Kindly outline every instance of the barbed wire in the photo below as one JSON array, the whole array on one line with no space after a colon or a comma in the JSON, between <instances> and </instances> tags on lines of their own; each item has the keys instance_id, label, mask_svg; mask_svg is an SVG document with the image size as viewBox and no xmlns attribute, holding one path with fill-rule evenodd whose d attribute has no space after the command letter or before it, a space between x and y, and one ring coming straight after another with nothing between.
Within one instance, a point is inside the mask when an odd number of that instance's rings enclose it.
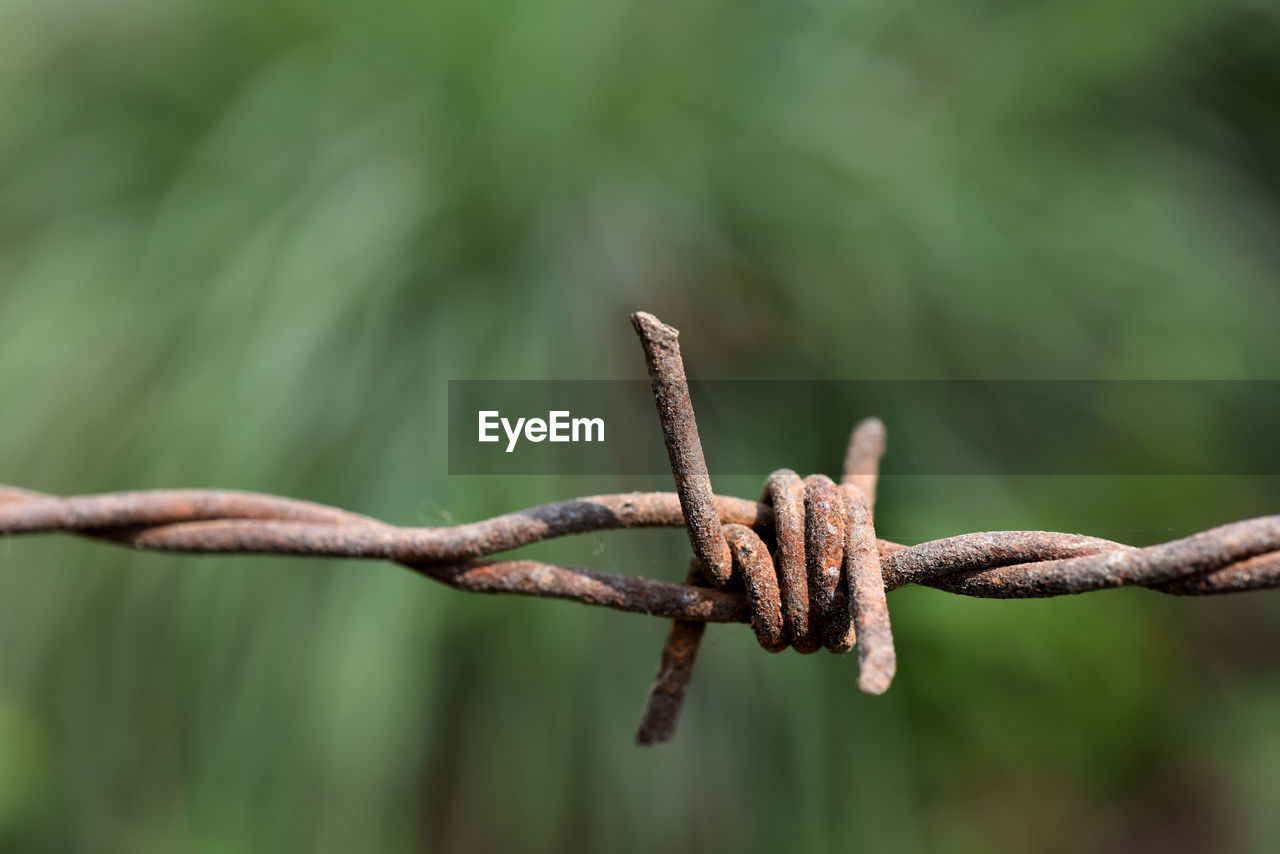
<instances>
[{"instance_id":1,"label":"barbed wire","mask_svg":"<svg viewBox=\"0 0 1280 854\"><path fill-rule=\"evenodd\" d=\"M769 476L760 502L713 495L678 346L678 332L643 312L631 318L642 341L677 492L597 495L551 503L473 523L434 528L402 527L322 504L256 493L222 490L150 490L62 498L0 484L0 534L73 533L144 550L200 554L270 554L390 560L457 590L561 599L673 619L636 739L649 745L672 739L706 623L750 622L761 646L773 652L792 646L799 652L858 650L858 688L876 695L888 689L897 667L885 593L911 583L983 598L1034 598L1138 585L1173 595L1208 595L1280 587L1280 515L1228 524L1145 549L1078 534L1032 531L972 533L909 546L875 538L872 514L886 431L878 419L867 419L854 427L839 484L819 474L803 479L785 468ZM686 527L693 552L684 585L539 561L482 559L525 545L572 534L645 527Z\"/></svg>"}]
</instances>

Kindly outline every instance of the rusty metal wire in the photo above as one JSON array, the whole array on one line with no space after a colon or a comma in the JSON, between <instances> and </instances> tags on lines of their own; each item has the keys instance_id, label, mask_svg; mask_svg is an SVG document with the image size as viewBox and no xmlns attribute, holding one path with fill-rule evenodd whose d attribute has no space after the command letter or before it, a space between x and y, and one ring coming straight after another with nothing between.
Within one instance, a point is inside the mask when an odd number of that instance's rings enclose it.
<instances>
[{"instance_id":1,"label":"rusty metal wire","mask_svg":"<svg viewBox=\"0 0 1280 854\"><path fill-rule=\"evenodd\" d=\"M636 739L643 745L671 740L706 622L750 622L762 647L774 652L790 646L801 652L858 650L859 689L876 695L888 689L897 665L885 593L913 583L974 597L1031 599L1136 585L1175 595L1208 595L1280 587L1280 515L1226 524L1179 540L1142 548L1075 534L1032 531L974 533L908 546L875 538L872 514L886 431L876 418L861 422L852 433L839 485L819 474L804 479L786 469L769 476L760 503L714 495L702 453L675 330L640 312L632 319L643 346L678 492L601 495L546 504L482 521L445 528L400 527L325 505L267 495L223 490L158 490L60 498L0 484L0 534L73 533L140 549L187 553L278 554L390 560L458 590L562 599L674 619ZM481 560L497 553L564 535L642 527L686 527L694 553L684 585L529 560Z\"/></svg>"}]
</instances>

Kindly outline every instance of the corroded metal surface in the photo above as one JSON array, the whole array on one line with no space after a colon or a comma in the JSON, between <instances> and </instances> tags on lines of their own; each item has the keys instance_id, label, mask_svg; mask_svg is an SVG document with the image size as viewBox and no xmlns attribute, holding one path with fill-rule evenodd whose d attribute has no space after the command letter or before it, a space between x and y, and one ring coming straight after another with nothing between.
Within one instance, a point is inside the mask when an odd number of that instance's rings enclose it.
<instances>
[{"instance_id":1,"label":"corroded metal surface","mask_svg":"<svg viewBox=\"0 0 1280 854\"><path fill-rule=\"evenodd\" d=\"M850 439L840 482L781 470L768 477L760 503L712 494L674 329L647 314L632 317L644 347L678 492L602 495L555 502L477 522L444 528L404 528L326 505L254 493L219 490L158 490L60 498L0 484L0 535L67 532L147 550L192 553L280 554L391 560L458 590L555 598L674 619L636 740L646 745L672 738L706 622L750 623L761 645L774 652L790 646L802 652L858 650L859 689L878 695L888 688L897 667L885 592L913 583L985 598L1029 598L1070 594L1136 585L1175 595L1200 596L1280 587L1280 515L1233 523L1143 549L1076 534L1030 531L972 533L911 546L876 539L872 514L886 430L877 418L859 422ZM686 527L694 553L685 585L528 560L481 560L500 552L565 535L641 527Z\"/></svg>"},{"instance_id":2,"label":"corroded metal surface","mask_svg":"<svg viewBox=\"0 0 1280 854\"><path fill-rule=\"evenodd\" d=\"M919 583L982 598L1018 598L1034 595L1057 595L1053 590L1079 593L1125 585L1146 587L1176 595L1210 595L1280 587L1280 515L1237 522L1157 546L1138 548L1075 534L1035 531L991 532L961 535L911 546L876 539L881 574L888 590ZM190 521L186 507L170 508L170 496L180 494L184 501L202 490L130 493L153 522L138 524L131 513L117 523L100 517L91 525L32 525L24 507L38 500L42 508L75 517L81 501L111 500L113 495L60 498L0 485L0 535L58 531L80 534L149 550L191 553L316 555L356 558L396 554L413 566L507 566L513 562L460 562L449 554L476 552L474 544L460 550L453 528L405 528L383 523L324 524L244 519ZM674 492L602 496L625 504L639 495L654 498L664 512L644 522L652 527L682 527L678 501ZM1140 562L1162 553L1164 570L1149 575L1132 569L1120 583L1108 571L1109 562L1118 554L1134 554ZM769 542L773 537L773 513L768 507L740 500L735 507L750 507L755 529ZM557 518L555 525L582 533L626 527L615 519L598 519L589 528ZM750 622L744 595L736 591L717 594L741 605L729 616L709 622ZM594 577L634 581L636 591L667 583L558 566ZM534 595L578 600L572 586L559 589L548 579ZM704 601L713 591L702 587L671 584L693 600ZM526 592L488 581L466 587L477 592ZM290 533L285 542L253 536L259 528ZM682 616L680 608L646 610L658 616ZM1170 553L1187 557L1189 563L1175 567L1167 565ZM527 511L550 514L553 503ZM540 541L554 535L521 538L528 543ZM1062 582L1064 571L1075 574L1069 585ZM260 494L267 503L286 500ZM534 561L519 561L522 567L541 565ZM732 521L745 525L745 514Z\"/></svg>"},{"instance_id":3,"label":"corroded metal surface","mask_svg":"<svg viewBox=\"0 0 1280 854\"><path fill-rule=\"evenodd\" d=\"M678 343L678 332L646 312L632 314L632 322L641 339L672 469L694 555L698 559L702 573L719 588L727 584L731 575L730 547L721 526L723 521L717 514L708 473L694 415Z\"/></svg>"},{"instance_id":4,"label":"corroded metal surface","mask_svg":"<svg viewBox=\"0 0 1280 854\"><path fill-rule=\"evenodd\" d=\"M637 745L651 745L668 741L673 737L705 629L706 623L688 619L676 619L672 624L663 648L657 673L650 689L641 723L635 738ZM695 557L691 562L686 581L691 585L703 580Z\"/></svg>"},{"instance_id":5,"label":"corroded metal surface","mask_svg":"<svg viewBox=\"0 0 1280 854\"><path fill-rule=\"evenodd\" d=\"M867 419L855 427L845 458L842 487L820 474L802 480L793 470L778 470L767 479L761 501L773 508L776 566L768 543L753 529L719 517L697 432L696 421L674 330L640 312L631 318L644 348L658 413L695 558L689 581L701 574L722 590L737 582L745 589L753 630L761 647L773 653L794 645L800 652L813 652L821 646L840 654L855 648L855 626L868 637L859 650L859 688L869 693L884 693L892 679L896 663L867 492L874 495L885 431L879 419ZM636 737L639 744L660 743L672 739L702 633L684 620L677 620L670 630ZM720 544L728 541L727 566Z\"/></svg>"}]
</instances>

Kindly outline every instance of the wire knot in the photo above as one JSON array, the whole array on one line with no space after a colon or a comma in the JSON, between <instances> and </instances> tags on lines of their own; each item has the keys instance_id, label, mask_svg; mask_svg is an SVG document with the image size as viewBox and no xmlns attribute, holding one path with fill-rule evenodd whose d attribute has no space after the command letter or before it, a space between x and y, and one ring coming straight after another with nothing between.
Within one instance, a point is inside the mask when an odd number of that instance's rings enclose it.
<instances>
[{"instance_id":1,"label":"wire knot","mask_svg":"<svg viewBox=\"0 0 1280 854\"><path fill-rule=\"evenodd\" d=\"M784 468L769 475L760 500L774 510L776 558L756 532L741 524L725 524L723 531L731 551L733 566L743 585L752 611L751 625L762 648L777 652L791 645L800 653L811 653L825 646L831 652L844 653L854 648L856 641L848 582L860 548L876 549L863 494L854 486L839 487L825 475L812 475L802 480L795 472Z\"/></svg>"},{"instance_id":2,"label":"wire knot","mask_svg":"<svg viewBox=\"0 0 1280 854\"><path fill-rule=\"evenodd\" d=\"M865 419L855 427L845 458L841 485L820 474L803 479L786 468L768 476L761 501L774 510L776 561L765 541L753 529L738 523L720 524L678 344L679 331L640 311L631 317L644 349L655 401L693 553L692 582L700 575L717 588L727 589L741 583L749 602L752 627L761 646L774 653L790 646L806 654L823 647L840 654L858 648L860 690L877 695L888 689L897 668L872 515L876 482L885 443L885 428L877 418ZM670 633L637 738L643 744L671 739L703 628L678 620Z\"/></svg>"}]
</instances>

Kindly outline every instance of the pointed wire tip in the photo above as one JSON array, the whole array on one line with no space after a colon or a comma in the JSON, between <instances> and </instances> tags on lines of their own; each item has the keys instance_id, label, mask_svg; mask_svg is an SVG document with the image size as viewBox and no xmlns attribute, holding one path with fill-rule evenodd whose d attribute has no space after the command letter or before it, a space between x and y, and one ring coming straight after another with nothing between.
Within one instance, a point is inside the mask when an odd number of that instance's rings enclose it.
<instances>
[{"instance_id":1,"label":"pointed wire tip","mask_svg":"<svg viewBox=\"0 0 1280 854\"><path fill-rule=\"evenodd\" d=\"M634 329L644 338L656 338L664 336L678 337L679 333L675 328L665 324L652 314L644 311L637 311L630 316Z\"/></svg>"},{"instance_id":2,"label":"pointed wire tip","mask_svg":"<svg viewBox=\"0 0 1280 854\"><path fill-rule=\"evenodd\" d=\"M860 691L867 694L877 696L884 694L889 688L896 673L896 656L892 650L883 650L871 653L865 661L860 662L860 669L857 684Z\"/></svg>"},{"instance_id":3,"label":"pointed wire tip","mask_svg":"<svg viewBox=\"0 0 1280 854\"><path fill-rule=\"evenodd\" d=\"M890 686L893 677L884 674L876 673L874 674L867 674L859 676L857 685L860 692L874 696L879 696L884 694Z\"/></svg>"},{"instance_id":4,"label":"pointed wire tip","mask_svg":"<svg viewBox=\"0 0 1280 854\"><path fill-rule=\"evenodd\" d=\"M877 452L877 456L883 454L887 430L882 420L872 415L857 422L851 434L850 442L851 446L857 445L871 451Z\"/></svg>"},{"instance_id":5,"label":"pointed wire tip","mask_svg":"<svg viewBox=\"0 0 1280 854\"><path fill-rule=\"evenodd\" d=\"M634 744L639 747L651 747L671 743L674 739L674 731L659 733L643 729L637 732L634 740Z\"/></svg>"},{"instance_id":6,"label":"pointed wire tip","mask_svg":"<svg viewBox=\"0 0 1280 854\"><path fill-rule=\"evenodd\" d=\"M843 464L842 483L855 485L865 493L869 503L874 505L876 486L881 460L886 450L886 429L884 423L878 418L873 416L861 420L855 425L848 442Z\"/></svg>"}]
</instances>

